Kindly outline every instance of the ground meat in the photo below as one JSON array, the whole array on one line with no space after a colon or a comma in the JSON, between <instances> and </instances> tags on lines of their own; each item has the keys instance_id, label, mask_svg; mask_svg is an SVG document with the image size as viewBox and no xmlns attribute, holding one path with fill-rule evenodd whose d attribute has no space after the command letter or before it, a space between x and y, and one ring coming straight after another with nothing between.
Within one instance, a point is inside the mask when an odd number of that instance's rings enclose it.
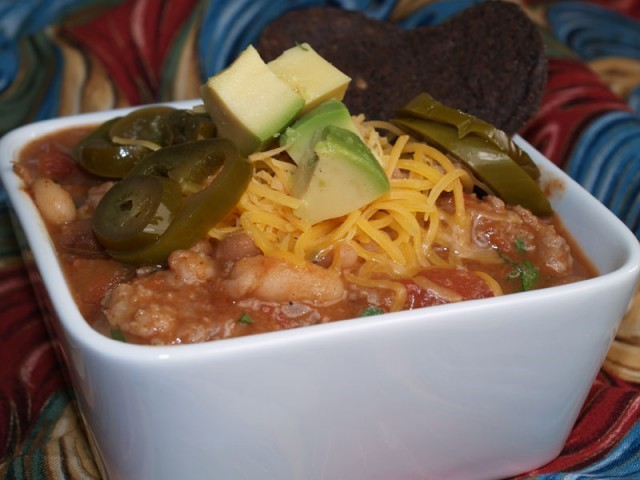
<instances>
[{"instance_id":1,"label":"ground meat","mask_svg":"<svg viewBox=\"0 0 640 480\"><path fill-rule=\"evenodd\" d=\"M544 275L559 276L567 274L573 267L573 260L569 244L558 232L552 223L547 223L524 208L518 206L510 208L506 206L502 200L492 196L480 200L473 196L468 196L466 206L473 219L472 234L473 240L477 245L495 249L508 256L516 254L526 254L527 258L534 262Z\"/></svg>"},{"instance_id":2,"label":"ground meat","mask_svg":"<svg viewBox=\"0 0 640 480\"><path fill-rule=\"evenodd\" d=\"M224 313L211 308L211 298L218 294L219 283L212 279L201 281L194 280L202 270L202 255L195 252L183 255L184 250L173 253L181 258L174 264L179 268L158 271L118 286L105 299L103 312L112 326L147 343L161 344L198 342L230 336L228 322L218 320ZM188 266L189 259L195 260L191 270Z\"/></svg>"},{"instance_id":3,"label":"ground meat","mask_svg":"<svg viewBox=\"0 0 640 480\"><path fill-rule=\"evenodd\" d=\"M255 251L244 236L238 236L227 242L219 242L215 247L205 239L188 250L176 250L169 256L168 269L152 271L140 269L138 277L126 284L119 285L107 295L103 304L103 312L109 324L135 340L143 343L162 344L199 342L247 333L250 327L265 331L296 327L318 323L327 317L318 312L317 306L328 307L344 298L346 290L339 273L311 264L300 267L284 261L259 255L243 256Z\"/></svg>"},{"instance_id":4,"label":"ground meat","mask_svg":"<svg viewBox=\"0 0 640 480\"><path fill-rule=\"evenodd\" d=\"M93 187L89 188L86 199L82 206L79 207L78 212L78 216L81 218L90 218L101 199L116 182L111 181L107 181Z\"/></svg>"}]
</instances>

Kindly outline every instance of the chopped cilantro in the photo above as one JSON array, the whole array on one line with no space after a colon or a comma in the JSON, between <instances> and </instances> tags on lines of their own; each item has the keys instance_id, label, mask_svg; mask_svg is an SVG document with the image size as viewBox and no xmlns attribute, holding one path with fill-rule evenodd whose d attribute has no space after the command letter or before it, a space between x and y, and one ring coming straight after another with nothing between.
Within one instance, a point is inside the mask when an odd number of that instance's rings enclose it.
<instances>
[{"instance_id":1,"label":"chopped cilantro","mask_svg":"<svg viewBox=\"0 0 640 480\"><path fill-rule=\"evenodd\" d=\"M520 253L525 253L527 245L525 241L519 237L515 239L515 246L516 250Z\"/></svg>"},{"instance_id":2,"label":"chopped cilantro","mask_svg":"<svg viewBox=\"0 0 640 480\"><path fill-rule=\"evenodd\" d=\"M245 313L243 313L238 320L239 323L249 324L253 324L255 322L254 321L249 314Z\"/></svg>"},{"instance_id":3,"label":"chopped cilantro","mask_svg":"<svg viewBox=\"0 0 640 480\"><path fill-rule=\"evenodd\" d=\"M123 333L120 329L112 328L110 332L112 339L126 343L126 340Z\"/></svg>"},{"instance_id":4,"label":"chopped cilantro","mask_svg":"<svg viewBox=\"0 0 640 480\"><path fill-rule=\"evenodd\" d=\"M523 291L528 291L534 289L539 279L539 271L535 265L530 260L526 259L521 263L519 263L511 259L502 253L500 253L501 258L507 263L511 265L513 269L508 278L520 278L521 285Z\"/></svg>"},{"instance_id":5,"label":"chopped cilantro","mask_svg":"<svg viewBox=\"0 0 640 480\"><path fill-rule=\"evenodd\" d=\"M369 306L363 310L360 314L359 317L364 317L377 315L385 313L384 312L384 310L378 307L373 306Z\"/></svg>"},{"instance_id":6,"label":"chopped cilantro","mask_svg":"<svg viewBox=\"0 0 640 480\"><path fill-rule=\"evenodd\" d=\"M521 280L522 287L524 291L532 290L536 285L539 279L539 271L535 265L531 261L527 259L521 264L518 268L520 272Z\"/></svg>"}]
</instances>

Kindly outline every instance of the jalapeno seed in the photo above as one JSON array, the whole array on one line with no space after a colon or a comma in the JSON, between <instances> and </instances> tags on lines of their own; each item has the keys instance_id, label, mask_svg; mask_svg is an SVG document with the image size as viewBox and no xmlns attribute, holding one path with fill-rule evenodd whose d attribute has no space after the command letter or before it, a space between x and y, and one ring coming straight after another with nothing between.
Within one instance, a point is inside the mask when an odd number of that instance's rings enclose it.
<instances>
[{"instance_id":1,"label":"jalapeno seed","mask_svg":"<svg viewBox=\"0 0 640 480\"><path fill-rule=\"evenodd\" d=\"M98 204L93 216L92 225L95 234L99 242L108 249L125 250L140 248L153 242L165 232L173 220L181 205L182 197L179 185L171 179L155 176L146 176L137 175L127 177L116 184L107 192Z\"/></svg>"}]
</instances>

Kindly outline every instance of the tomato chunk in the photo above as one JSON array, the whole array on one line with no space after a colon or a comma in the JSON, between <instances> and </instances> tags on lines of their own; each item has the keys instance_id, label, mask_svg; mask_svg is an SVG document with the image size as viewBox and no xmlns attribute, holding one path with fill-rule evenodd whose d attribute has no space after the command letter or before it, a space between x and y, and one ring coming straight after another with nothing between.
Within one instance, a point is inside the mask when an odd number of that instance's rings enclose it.
<instances>
[{"instance_id":1,"label":"tomato chunk","mask_svg":"<svg viewBox=\"0 0 640 480\"><path fill-rule=\"evenodd\" d=\"M407 299L404 306L405 309L418 308L448 303L458 301L492 297L494 293L486 282L473 272L463 268L434 267L423 270L418 276L427 280L421 282L417 280L404 282L407 289Z\"/></svg>"}]
</instances>

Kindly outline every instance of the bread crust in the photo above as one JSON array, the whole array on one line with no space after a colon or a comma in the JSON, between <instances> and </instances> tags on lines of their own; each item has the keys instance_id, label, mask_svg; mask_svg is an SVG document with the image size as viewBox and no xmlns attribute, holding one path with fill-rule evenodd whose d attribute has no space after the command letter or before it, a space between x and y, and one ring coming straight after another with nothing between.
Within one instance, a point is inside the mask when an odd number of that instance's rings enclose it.
<instances>
[{"instance_id":1,"label":"bread crust","mask_svg":"<svg viewBox=\"0 0 640 480\"><path fill-rule=\"evenodd\" d=\"M424 90L443 103L484 119L510 134L518 132L539 108L547 78L547 64L543 42L538 28L518 5L510 2L492 0L474 5L441 24L404 29L392 23L373 19L360 12L328 7L293 10L281 16L264 29L259 39L257 48L266 61L270 60L297 43L307 42L324 57L353 79L344 101L353 113L364 113L369 118L386 119L393 118L394 110Z\"/></svg>"}]
</instances>

